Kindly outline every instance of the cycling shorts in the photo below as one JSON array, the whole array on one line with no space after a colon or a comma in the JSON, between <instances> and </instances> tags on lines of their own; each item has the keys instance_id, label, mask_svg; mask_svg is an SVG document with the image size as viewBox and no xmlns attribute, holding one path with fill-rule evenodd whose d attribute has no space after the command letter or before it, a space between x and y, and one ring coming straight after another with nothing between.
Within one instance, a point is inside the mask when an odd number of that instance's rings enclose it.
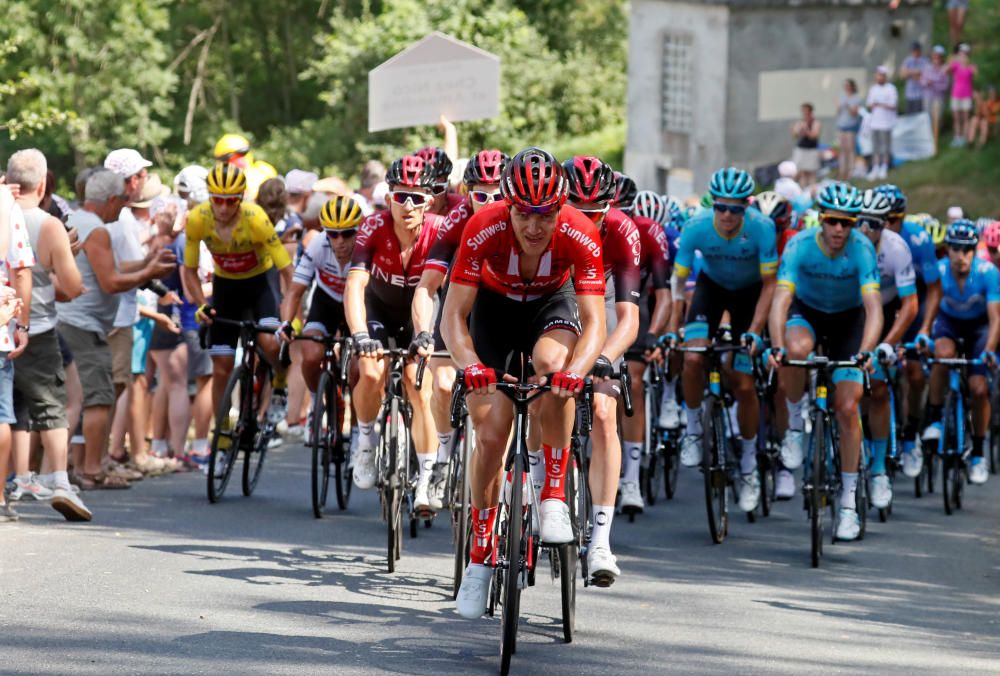
<instances>
[{"instance_id":1,"label":"cycling shorts","mask_svg":"<svg viewBox=\"0 0 1000 676\"><path fill-rule=\"evenodd\" d=\"M273 268L254 276L240 279L234 279L218 276L213 277L213 295L211 303L218 317L235 321L252 320L259 324L277 329L279 325L279 277L277 269ZM238 327L228 325L214 324L209 329L209 353L213 356L234 356L239 338L240 331Z\"/></svg>"},{"instance_id":2,"label":"cycling shorts","mask_svg":"<svg viewBox=\"0 0 1000 676\"><path fill-rule=\"evenodd\" d=\"M926 285L921 276L918 276L916 285L917 289L918 307L917 314L913 321L904 334L902 342L907 343L914 342L919 332L922 325L925 314L925 301L927 289Z\"/></svg>"},{"instance_id":3,"label":"cycling shorts","mask_svg":"<svg viewBox=\"0 0 1000 676\"><path fill-rule=\"evenodd\" d=\"M303 332L315 331L325 336L341 334L346 335L350 334L346 325L344 305L317 286L313 293Z\"/></svg>"},{"instance_id":4,"label":"cycling shorts","mask_svg":"<svg viewBox=\"0 0 1000 676\"><path fill-rule=\"evenodd\" d=\"M931 338L935 340L943 338L950 339L956 343L957 353L971 359L978 358L985 349L988 337L989 325L987 318L968 320L956 319L939 312L932 326ZM985 365L977 365L968 367L968 375L987 376L987 369Z\"/></svg>"},{"instance_id":5,"label":"cycling shorts","mask_svg":"<svg viewBox=\"0 0 1000 676\"><path fill-rule=\"evenodd\" d=\"M732 334L736 340L750 328L763 285L759 281L751 286L735 290L727 290L712 280L703 270L698 278L687 316L684 335L685 341L712 338L717 331L723 314L729 311ZM753 373L749 357L743 351L734 357L733 370L747 374Z\"/></svg>"},{"instance_id":6,"label":"cycling shorts","mask_svg":"<svg viewBox=\"0 0 1000 676\"><path fill-rule=\"evenodd\" d=\"M519 359L522 354L530 357L539 338L546 333L555 330L568 330L579 336L582 330L574 286L570 280L550 295L531 301L524 302L511 299L483 288L479 289L470 318L470 331L475 351L484 365L522 378Z\"/></svg>"},{"instance_id":7,"label":"cycling shorts","mask_svg":"<svg viewBox=\"0 0 1000 676\"><path fill-rule=\"evenodd\" d=\"M412 317L409 308L401 309L388 306L374 294L369 286L365 294L366 317L369 335L373 338L380 340L385 347L405 348L409 346L413 337Z\"/></svg>"},{"instance_id":8,"label":"cycling shorts","mask_svg":"<svg viewBox=\"0 0 1000 676\"><path fill-rule=\"evenodd\" d=\"M810 331L815 343L814 350L822 349L824 355L832 360L841 361L854 358L860 350L864 329L865 311L863 306L835 313L826 313L809 306L796 297L792 302L788 315L787 328L802 327ZM858 383L864 383L862 371L857 368L835 369L831 379L834 384L845 380Z\"/></svg>"}]
</instances>

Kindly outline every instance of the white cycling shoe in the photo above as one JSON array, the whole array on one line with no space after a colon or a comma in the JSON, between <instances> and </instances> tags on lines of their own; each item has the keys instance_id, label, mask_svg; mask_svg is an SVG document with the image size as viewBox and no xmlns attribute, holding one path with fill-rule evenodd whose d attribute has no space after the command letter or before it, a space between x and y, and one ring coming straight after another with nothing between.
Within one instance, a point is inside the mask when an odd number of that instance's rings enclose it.
<instances>
[{"instance_id":1,"label":"white cycling shoe","mask_svg":"<svg viewBox=\"0 0 1000 676\"><path fill-rule=\"evenodd\" d=\"M372 488L375 483L375 453L374 449L364 449L356 453L353 460L353 480L356 487L365 490Z\"/></svg>"},{"instance_id":2,"label":"white cycling shoe","mask_svg":"<svg viewBox=\"0 0 1000 676\"><path fill-rule=\"evenodd\" d=\"M893 495L891 483L886 474L879 474L872 477L870 483L870 487L871 501L873 506L878 509L885 509L891 504Z\"/></svg>"},{"instance_id":3,"label":"white cycling shoe","mask_svg":"<svg viewBox=\"0 0 1000 676\"><path fill-rule=\"evenodd\" d=\"M612 555L610 548L603 546L595 546L589 550L586 558L592 585L603 588L610 587L621 573L616 563L616 557Z\"/></svg>"},{"instance_id":4,"label":"white cycling shoe","mask_svg":"<svg viewBox=\"0 0 1000 676\"><path fill-rule=\"evenodd\" d=\"M661 407L658 418L658 426L663 429L676 429L680 424L680 407L676 401L668 400Z\"/></svg>"},{"instance_id":5,"label":"white cycling shoe","mask_svg":"<svg viewBox=\"0 0 1000 676\"><path fill-rule=\"evenodd\" d=\"M480 617L485 613L487 605L490 585L493 569L483 564L470 563L466 568L456 600L456 609L463 618L470 619L475 619Z\"/></svg>"},{"instance_id":6,"label":"white cycling shoe","mask_svg":"<svg viewBox=\"0 0 1000 676\"><path fill-rule=\"evenodd\" d=\"M688 467L697 467L701 464L702 458L702 439L701 435L684 435L681 440L680 460L683 466Z\"/></svg>"},{"instance_id":7,"label":"white cycling shoe","mask_svg":"<svg viewBox=\"0 0 1000 676\"><path fill-rule=\"evenodd\" d=\"M788 469L782 469L777 472L775 487L775 498L778 500L788 500L794 497L796 493L796 484L794 476Z\"/></svg>"},{"instance_id":8,"label":"white cycling shoe","mask_svg":"<svg viewBox=\"0 0 1000 676\"><path fill-rule=\"evenodd\" d=\"M987 464L984 458L973 458L969 468L969 481L973 484L978 485L982 485L987 482L989 474Z\"/></svg>"},{"instance_id":9,"label":"white cycling shoe","mask_svg":"<svg viewBox=\"0 0 1000 676\"><path fill-rule=\"evenodd\" d=\"M922 470L923 464L923 457L921 448L915 445L911 451L905 451L901 454L902 458L902 470L904 475L909 478L915 478L919 476Z\"/></svg>"},{"instance_id":10,"label":"white cycling shoe","mask_svg":"<svg viewBox=\"0 0 1000 676\"><path fill-rule=\"evenodd\" d=\"M838 513L838 519L836 531L836 538L841 541L851 541L855 540L859 537L861 528L859 515L855 509L842 507Z\"/></svg>"},{"instance_id":11,"label":"white cycling shoe","mask_svg":"<svg viewBox=\"0 0 1000 676\"><path fill-rule=\"evenodd\" d=\"M643 513L644 503L638 483L634 481L623 481L620 486L621 496L620 507L623 512Z\"/></svg>"},{"instance_id":12,"label":"white cycling shoe","mask_svg":"<svg viewBox=\"0 0 1000 676\"><path fill-rule=\"evenodd\" d=\"M761 495L761 487L758 473L755 471L749 474L745 474L741 476L738 504L740 510L744 512L752 512L758 507Z\"/></svg>"},{"instance_id":13,"label":"white cycling shoe","mask_svg":"<svg viewBox=\"0 0 1000 676\"><path fill-rule=\"evenodd\" d=\"M564 501L557 499L546 499L541 502L540 511L540 526L539 533L541 544L565 544L573 541L573 531L569 516L569 507Z\"/></svg>"},{"instance_id":14,"label":"white cycling shoe","mask_svg":"<svg viewBox=\"0 0 1000 676\"><path fill-rule=\"evenodd\" d=\"M786 433L781 443L780 454L781 460L784 467L790 470L794 470L802 465L804 454L803 446L804 442L804 432L790 429Z\"/></svg>"}]
</instances>

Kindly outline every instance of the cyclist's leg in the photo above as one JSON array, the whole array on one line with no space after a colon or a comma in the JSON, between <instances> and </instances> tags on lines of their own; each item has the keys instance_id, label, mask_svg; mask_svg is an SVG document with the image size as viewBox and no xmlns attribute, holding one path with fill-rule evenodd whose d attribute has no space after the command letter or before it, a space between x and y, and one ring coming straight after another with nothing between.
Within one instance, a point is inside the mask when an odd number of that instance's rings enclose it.
<instances>
[{"instance_id":1,"label":"cyclist's leg","mask_svg":"<svg viewBox=\"0 0 1000 676\"><path fill-rule=\"evenodd\" d=\"M928 426L923 435L925 440L937 439L940 435L943 404L948 383L948 369L943 366L934 364L931 369L927 406L927 418ZM960 337L960 333L949 318L944 315L939 315L933 325L931 337L934 341L934 357L940 359L954 358L957 350L956 343Z\"/></svg>"},{"instance_id":2,"label":"cyclist's leg","mask_svg":"<svg viewBox=\"0 0 1000 676\"><path fill-rule=\"evenodd\" d=\"M208 351L212 361L212 413L216 413L235 361L236 348L239 338L239 331L236 327L214 323L209 330ZM217 276L213 281L213 294L212 301L217 317L235 321L242 320L246 305L243 294L247 292L240 287L240 280L233 280Z\"/></svg>"},{"instance_id":3,"label":"cyclist's leg","mask_svg":"<svg viewBox=\"0 0 1000 676\"><path fill-rule=\"evenodd\" d=\"M804 421L802 415L805 399L805 387L807 375L804 369L790 368L781 368L779 374L779 384L785 395L785 405L788 417L787 431L784 436L781 448L781 461L786 468L793 470L800 466L804 455L803 444ZM798 360L806 359L815 348L817 337L805 307L794 300L789 311L789 319L786 325L785 344L788 358Z\"/></svg>"},{"instance_id":4,"label":"cyclist's leg","mask_svg":"<svg viewBox=\"0 0 1000 676\"><path fill-rule=\"evenodd\" d=\"M742 478L739 496L740 508L744 511L753 511L759 503L760 493L759 477L755 471L757 467L757 436L760 425L760 404L754 382L751 358L744 351L734 354L728 374L730 388L737 405L737 424L741 443L740 470ZM732 326L732 333L735 339L749 331L760 294L760 285L756 284L732 293L727 304Z\"/></svg>"},{"instance_id":5,"label":"cyclist's leg","mask_svg":"<svg viewBox=\"0 0 1000 676\"><path fill-rule=\"evenodd\" d=\"M645 395L643 377L648 366L646 362L628 359L625 363L631 379L631 395L633 411L633 417L624 416L620 418L622 430L623 443L622 458L622 482L638 484L643 451L650 453L653 449L642 449L645 440L646 422ZM636 496L641 508L641 495L637 492Z\"/></svg>"},{"instance_id":6,"label":"cyclist's leg","mask_svg":"<svg viewBox=\"0 0 1000 676\"><path fill-rule=\"evenodd\" d=\"M687 414L686 432L681 441L681 463L689 467L697 466L701 463L702 410L705 382L705 355L696 353L685 353L681 372L682 388ZM685 347L699 347L708 345L717 328L725 307L723 290L719 287L704 273L698 278L687 316L684 331Z\"/></svg>"},{"instance_id":7,"label":"cyclist's leg","mask_svg":"<svg viewBox=\"0 0 1000 676\"><path fill-rule=\"evenodd\" d=\"M275 375L275 388L281 388L285 387L284 370L280 366L278 362L279 343L273 332L280 326L279 302L280 294L277 269L272 269L247 281L241 290L243 294L252 293L253 303L252 309L253 319L259 324L270 329L258 333L258 346L265 359L269 362Z\"/></svg>"},{"instance_id":8,"label":"cyclist's leg","mask_svg":"<svg viewBox=\"0 0 1000 676\"><path fill-rule=\"evenodd\" d=\"M970 464L970 480L977 484L985 483L989 475L984 456L984 445L990 419L990 396L987 375L988 371L985 365L970 366L968 372L969 376L968 380L972 418L972 450ZM985 319L965 327L965 343L970 347L968 357L975 358L982 354L987 344L989 324Z\"/></svg>"},{"instance_id":9,"label":"cyclist's leg","mask_svg":"<svg viewBox=\"0 0 1000 676\"><path fill-rule=\"evenodd\" d=\"M903 372L906 387L905 398L905 419L902 430L903 452L915 459L917 450L916 439L924 409L924 397L927 385L927 381L921 361L916 358L907 360ZM918 313L903 338L903 343L912 343L918 335L923 322L925 307L925 293L922 283L918 283ZM911 460L911 464L914 468L914 472L919 473L919 460Z\"/></svg>"},{"instance_id":10,"label":"cyclist's leg","mask_svg":"<svg viewBox=\"0 0 1000 676\"><path fill-rule=\"evenodd\" d=\"M320 286L313 293L308 314L303 327L302 334L308 336L324 336L335 335L345 322L343 303L330 296ZM300 368L308 390L315 395L319 379L322 362L326 350L322 344L311 341L299 341L302 359Z\"/></svg>"}]
</instances>

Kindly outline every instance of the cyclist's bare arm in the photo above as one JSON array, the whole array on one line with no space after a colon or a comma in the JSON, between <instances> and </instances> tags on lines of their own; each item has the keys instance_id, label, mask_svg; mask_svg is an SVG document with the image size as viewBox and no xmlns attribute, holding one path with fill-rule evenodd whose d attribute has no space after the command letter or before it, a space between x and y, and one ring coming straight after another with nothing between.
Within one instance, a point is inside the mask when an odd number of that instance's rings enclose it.
<instances>
[{"instance_id":1,"label":"cyclist's bare arm","mask_svg":"<svg viewBox=\"0 0 1000 676\"><path fill-rule=\"evenodd\" d=\"M291 322L298 314L301 304L302 299L308 288L307 286L293 281L290 287L283 295L284 301L282 305L280 313L282 322Z\"/></svg>"},{"instance_id":2,"label":"cyclist's bare arm","mask_svg":"<svg viewBox=\"0 0 1000 676\"><path fill-rule=\"evenodd\" d=\"M987 310L989 325L988 334L985 348L986 351L995 353L1000 342L1000 302L991 302L987 304Z\"/></svg>"},{"instance_id":3,"label":"cyclist's bare arm","mask_svg":"<svg viewBox=\"0 0 1000 676\"><path fill-rule=\"evenodd\" d=\"M608 335L601 353L613 363L623 356L625 352L635 341L638 335L639 321L639 306L629 301L615 303L615 311L617 319L617 325L610 335Z\"/></svg>"},{"instance_id":4,"label":"cyclist's bare arm","mask_svg":"<svg viewBox=\"0 0 1000 676\"><path fill-rule=\"evenodd\" d=\"M438 270L424 269L419 282L415 289L411 309L412 320L415 334L426 331L431 332L433 315L434 296L440 288L444 279L444 274Z\"/></svg>"},{"instance_id":5,"label":"cyclist's bare arm","mask_svg":"<svg viewBox=\"0 0 1000 676\"><path fill-rule=\"evenodd\" d=\"M657 336L663 334L666 330L669 324L671 318L673 302L670 288L654 289L654 309L650 321L649 332Z\"/></svg>"},{"instance_id":6,"label":"cyclist's bare arm","mask_svg":"<svg viewBox=\"0 0 1000 676\"><path fill-rule=\"evenodd\" d=\"M938 280L927 285L926 293L924 301L924 320L919 332L930 336L933 321L937 316L943 293L942 281Z\"/></svg>"},{"instance_id":7,"label":"cyclist's bare arm","mask_svg":"<svg viewBox=\"0 0 1000 676\"><path fill-rule=\"evenodd\" d=\"M582 374L589 373L600 354L607 337L605 311L605 305L603 295L576 295L583 330L574 350L572 358L566 370L573 373Z\"/></svg>"},{"instance_id":8,"label":"cyclist's bare arm","mask_svg":"<svg viewBox=\"0 0 1000 676\"><path fill-rule=\"evenodd\" d=\"M762 275L762 287L753 318L749 328L749 331L758 335L762 334L763 329L768 323L768 317L771 305L775 294L776 284L776 275Z\"/></svg>"},{"instance_id":9,"label":"cyclist's bare arm","mask_svg":"<svg viewBox=\"0 0 1000 676\"><path fill-rule=\"evenodd\" d=\"M352 334L368 332L364 297L366 288L369 282L370 273L360 270L352 270L348 272L344 294L345 315L348 326Z\"/></svg>"},{"instance_id":10,"label":"cyclist's bare arm","mask_svg":"<svg viewBox=\"0 0 1000 676\"><path fill-rule=\"evenodd\" d=\"M775 291L768 318L770 339L773 346L778 348L784 347L785 339L784 333L787 322L788 313L793 297L794 292L788 288L782 287L778 287Z\"/></svg>"},{"instance_id":11,"label":"cyclist's bare arm","mask_svg":"<svg viewBox=\"0 0 1000 676\"><path fill-rule=\"evenodd\" d=\"M918 299L915 293L901 299L901 304L890 331L886 334L884 342L890 345L896 345L901 342L908 328L918 313Z\"/></svg>"},{"instance_id":12,"label":"cyclist's bare arm","mask_svg":"<svg viewBox=\"0 0 1000 676\"><path fill-rule=\"evenodd\" d=\"M478 291L477 287L461 284L451 284L444 304L441 328L443 338L454 361L463 368L481 362L475 350L468 326L468 318L473 308Z\"/></svg>"},{"instance_id":13,"label":"cyclist's bare arm","mask_svg":"<svg viewBox=\"0 0 1000 676\"><path fill-rule=\"evenodd\" d=\"M183 264L180 269L182 284L191 303L196 307L200 307L206 303L206 298L203 292L201 283L198 276L198 269L195 267L189 267Z\"/></svg>"},{"instance_id":14,"label":"cyclist's bare arm","mask_svg":"<svg viewBox=\"0 0 1000 676\"><path fill-rule=\"evenodd\" d=\"M860 350L866 352L873 351L877 345L882 334L884 319L881 302L881 296L877 288L876 290L863 293L862 298L866 314L863 335Z\"/></svg>"}]
</instances>

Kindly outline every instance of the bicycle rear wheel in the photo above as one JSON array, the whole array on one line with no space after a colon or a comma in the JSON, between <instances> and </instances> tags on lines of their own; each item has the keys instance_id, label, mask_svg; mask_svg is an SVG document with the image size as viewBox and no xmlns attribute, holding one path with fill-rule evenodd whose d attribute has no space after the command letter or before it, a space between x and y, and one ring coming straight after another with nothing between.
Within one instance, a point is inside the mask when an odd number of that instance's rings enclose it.
<instances>
[{"instance_id":1,"label":"bicycle rear wheel","mask_svg":"<svg viewBox=\"0 0 1000 676\"><path fill-rule=\"evenodd\" d=\"M509 674L511 658L516 650L516 640L519 621L519 606L521 590L521 582L526 564L527 552L530 545L528 541L529 533L523 518L523 485L525 469L523 455L517 454L514 459L512 470L511 498L508 507L508 525L504 550L503 591L501 613L502 634L501 653L501 675Z\"/></svg>"},{"instance_id":2,"label":"bicycle rear wheel","mask_svg":"<svg viewBox=\"0 0 1000 676\"><path fill-rule=\"evenodd\" d=\"M472 446L468 427L464 425L458 432L459 442L451 454L448 497L452 523L454 548L453 599L457 597L463 575L469 560L471 525L471 497L467 465Z\"/></svg>"},{"instance_id":3,"label":"bicycle rear wheel","mask_svg":"<svg viewBox=\"0 0 1000 676\"><path fill-rule=\"evenodd\" d=\"M575 460L571 455L571 464L566 475L566 495L570 519L574 532L574 541L557 547L561 598L563 635L566 643L572 642L575 625L575 607L577 578L576 574L581 542L580 514L582 507L581 490L587 490L580 483L580 478Z\"/></svg>"},{"instance_id":4,"label":"bicycle rear wheel","mask_svg":"<svg viewBox=\"0 0 1000 676\"><path fill-rule=\"evenodd\" d=\"M271 389L271 369L262 360L258 365L254 378L253 396L250 410L253 412L254 428L253 443L246 448L243 470L242 483L243 495L249 497L253 493L259 480L270 441L274 433L274 427L266 421L267 411L260 411L264 392Z\"/></svg>"},{"instance_id":5,"label":"bicycle rear wheel","mask_svg":"<svg viewBox=\"0 0 1000 676\"><path fill-rule=\"evenodd\" d=\"M336 392L333 381L329 373L324 371L321 375L313 404L313 414L311 424L312 464L312 497L313 513L316 518L322 518L327 501L332 459L332 450L339 441L339 436Z\"/></svg>"},{"instance_id":6,"label":"bicycle rear wheel","mask_svg":"<svg viewBox=\"0 0 1000 676\"><path fill-rule=\"evenodd\" d=\"M990 429L989 462L989 469L991 474L996 474L998 471L998 465L1000 465L1000 424L994 423Z\"/></svg>"},{"instance_id":7,"label":"bicycle rear wheel","mask_svg":"<svg viewBox=\"0 0 1000 676\"><path fill-rule=\"evenodd\" d=\"M665 496L668 500L672 500L676 494L676 490L680 464L676 440L675 436L671 433L663 441L661 446L663 459L663 471Z\"/></svg>"},{"instance_id":8,"label":"bicycle rear wheel","mask_svg":"<svg viewBox=\"0 0 1000 676\"><path fill-rule=\"evenodd\" d=\"M728 477L723 462L727 442L724 422L720 417L725 414L718 399L710 397L704 407L703 420L703 437L702 468L706 508L708 518L710 534L715 544L721 544L726 536L728 527L727 496Z\"/></svg>"},{"instance_id":9,"label":"bicycle rear wheel","mask_svg":"<svg viewBox=\"0 0 1000 676\"><path fill-rule=\"evenodd\" d=\"M826 483L826 466L825 461L826 455L827 433L825 427L825 421L820 415L813 422L812 434L811 485L808 502L811 532L811 565L815 568L819 566L823 548L823 512L827 506Z\"/></svg>"},{"instance_id":10,"label":"bicycle rear wheel","mask_svg":"<svg viewBox=\"0 0 1000 676\"><path fill-rule=\"evenodd\" d=\"M957 468L958 459L956 455L962 452L957 437L957 428L955 418L954 394L950 391L946 397L942 418L943 427L942 431L943 449L944 455L941 460L941 489L945 513L950 516L956 508L953 499L952 485Z\"/></svg>"},{"instance_id":11,"label":"bicycle rear wheel","mask_svg":"<svg viewBox=\"0 0 1000 676\"><path fill-rule=\"evenodd\" d=\"M240 449L244 442L243 435L245 426L240 393L244 370L243 365L236 365L231 373L218 407L216 414L207 473L207 494L211 503L217 503L224 494L232 473ZM237 420L232 420L231 411L238 411Z\"/></svg>"}]
</instances>

